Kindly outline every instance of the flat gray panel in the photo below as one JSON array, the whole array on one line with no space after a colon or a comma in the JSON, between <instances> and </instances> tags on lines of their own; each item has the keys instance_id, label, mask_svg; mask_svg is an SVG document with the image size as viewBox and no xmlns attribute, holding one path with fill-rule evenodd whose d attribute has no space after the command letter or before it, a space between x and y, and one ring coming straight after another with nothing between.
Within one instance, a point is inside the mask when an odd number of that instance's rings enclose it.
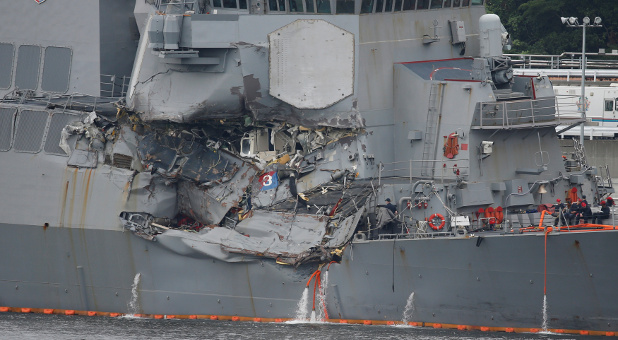
<instances>
[{"instance_id":1,"label":"flat gray panel","mask_svg":"<svg viewBox=\"0 0 618 340\"><path fill-rule=\"evenodd\" d=\"M17 123L14 146L15 151L24 152L31 152L36 153L40 151L47 121L49 114L44 111L33 111L25 110L18 113Z\"/></svg>"},{"instance_id":2,"label":"flat gray panel","mask_svg":"<svg viewBox=\"0 0 618 340\"><path fill-rule=\"evenodd\" d=\"M329 107L354 93L354 35L324 20L302 20L295 21L273 32L268 35L270 50L269 60L270 94L275 97L301 109L319 109ZM330 50L329 54L323 53ZM338 56L333 59L332 55Z\"/></svg>"},{"instance_id":3,"label":"flat gray panel","mask_svg":"<svg viewBox=\"0 0 618 340\"><path fill-rule=\"evenodd\" d=\"M24 89L36 90L38 82L38 77L41 58L41 49L39 46L29 45L23 45L19 47L17 65L15 79L15 86Z\"/></svg>"},{"instance_id":4,"label":"flat gray panel","mask_svg":"<svg viewBox=\"0 0 618 340\"><path fill-rule=\"evenodd\" d=\"M62 129L69 123L73 121L79 120L79 116L75 115L57 113L52 115L50 124L45 142L44 149L46 153L62 155L67 155L59 146L60 138Z\"/></svg>"},{"instance_id":5,"label":"flat gray panel","mask_svg":"<svg viewBox=\"0 0 618 340\"><path fill-rule=\"evenodd\" d=\"M13 133L13 125L15 114L17 110L16 108L0 108L0 151L8 151L11 146L12 137Z\"/></svg>"},{"instance_id":6,"label":"flat gray panel","mask_svg":"<svg viewBox=\"0 0 618 340\"><path fill-rule=\"evenodd\" d=\"M68 90L71 66L72 51L68 48L50 46L45 49L44 65L41 86L42 90L47 91L64 93Z\"/></svg>"},{"instance_id":7,"label":"flat gray panel","mask_svg":"<svg viewBox=\"0 0 618 340\"><path fill-rule=\"evenodd\" d=\"M13 64L14 52L14 48L13 44L0 43L0 89L8 89L11 85Z\"/></svg>"}]
</instances>

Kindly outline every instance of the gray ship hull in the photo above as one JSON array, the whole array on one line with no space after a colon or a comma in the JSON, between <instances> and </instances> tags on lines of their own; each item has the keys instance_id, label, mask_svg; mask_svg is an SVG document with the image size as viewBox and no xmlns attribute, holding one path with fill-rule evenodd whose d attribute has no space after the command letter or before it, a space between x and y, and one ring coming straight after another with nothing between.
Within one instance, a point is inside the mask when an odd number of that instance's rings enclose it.
<instances>
[{"instance_id":1,"label":"gray ship hull","mask_svg":"<svg viewBox=\"0 0 618 340\"><path fill-rule=\"evenodd\" d=\"M590 218L592 211L581 205L562 211L563 202L580 200L603 212L613 191L609 174L586 160L584 147L575 143L572 155L562 155L554 127L564 124L574 127L585 120L562 116L548 77L513 76L511 59L501 54L510 37L496 15L485 14L482 1L314 1L122 0L75 3L67 0L12 2L0 15L9 24L0 36L0 194L0 312L8 307L60 311L261 319L307 319L314 310L318 320L389 324L394 322L467 329L532 331L545 328L569 331L618 332L618 296L615 287L618 230L587 225L544 234L555 218L536 219L544 209Z\"/></svg>"},{"instance_id":2,"label":"gray ship hull","mask_svg":"<svg viewBox=\"0 0 618 340\"><path fill-rule=\"evenodd\" d=\"M348 304L342 303L342 314L347 318L361 318L369 313L377 319L400 320L409 294L414 293L413 314L411 321L494 327L514 327L541 328L543 321L544 269L544 234L502 237L485 237L477 248L477 239L389 240L352 245L354 249L339 266L331 266L330 282L341 293L341 301L355 301L356 308L347 308ZM607 262L606 258L614 258L617 254L614 246L618 233L613 232L549 234L547 241L547 297L549 328L609 330L616 330L616 319L607 315L616 315L618 308L613 302L618 296L613 286L616 266ZM374 292L382 292L377 305Z\"/></svg>"},{"instance_id":3,"label":"gray ship hull","mask_svg":"<svg viewBox=\"0 0 618 340\"><path fill-rule=\"evenodd\" d=\"M3 276L0 285L0 305L36 308L48 308L125 313L181 315L217 315L266 318L295 318L298 302L315 267L305 266L297 269L279 265L268 259L244 263L227 263L178 255L126 232L2 224L1 240ZM479 246L477 237L412 240L389 240L354 243L349 246L341 263L333 263L328 271L327 310L330 319L402 321L407 299L414 293L411 316L405 321L492 327L542 328L543 319L544 269L544 234L526 234L509 236L484 237ZM618 313L615 302L618 296L614 287L616 265L606 259L617 257L618 232L551 233L547 239L547 315L550 329L617 331L618 325L611 316ZM137 298L138 310L129 311L134 277L140 273Z\"/></svg>"}]
</instances>

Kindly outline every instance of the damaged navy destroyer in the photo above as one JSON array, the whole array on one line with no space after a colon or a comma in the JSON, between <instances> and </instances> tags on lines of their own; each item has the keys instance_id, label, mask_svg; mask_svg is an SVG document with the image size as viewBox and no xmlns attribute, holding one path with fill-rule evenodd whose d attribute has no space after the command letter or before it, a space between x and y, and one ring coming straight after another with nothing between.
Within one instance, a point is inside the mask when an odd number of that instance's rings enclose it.
<instances>
[{"instance_id":1,"label":"damaged navy destroyer","mask_svg":"<svg viewBox=\"0 0 618 340\"><path fill-rule=\"evenodd\" d=\"M546 76L513 76L512 61L501 53L510 40L497 15L486 14L482 0L112 0L103 1L27 0L3 3L0 49L0 155L2 207L0 211L0 306L157 315L211 315L269 319L304 319L337 320L395 321L427 326L512 331L553 330L610 334L618 330L618 294L615 288L618 235L611 214L593 224L589 216L569 222L555 202L585 201L595 208L614 191L606 168L588 164L581 144L572 155L562 155L554 128L559 125L576 126L584 121L560 105Z\"/></svg>"}]
</instances>

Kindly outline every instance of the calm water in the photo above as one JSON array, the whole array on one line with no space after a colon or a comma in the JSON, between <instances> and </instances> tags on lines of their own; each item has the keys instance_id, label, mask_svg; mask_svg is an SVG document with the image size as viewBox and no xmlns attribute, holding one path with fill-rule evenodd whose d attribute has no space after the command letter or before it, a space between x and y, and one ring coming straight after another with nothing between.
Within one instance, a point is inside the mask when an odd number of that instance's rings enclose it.
<instances>
[{"instance_id":1,"label":"calm water","mask_svg":"<svg viewBox=\"0 0 618 340\"><path fill-rule=\"evenodd\" d=\"M282 324L201 320L165 320L55 315L8 313L0 313L0 339L163 339L321 339L440 339L583 339L583 337L537 334L488 333L477 331L465 331L394 326L374 326L334 324L286 323Z\"/></svg>"}]
</instances>

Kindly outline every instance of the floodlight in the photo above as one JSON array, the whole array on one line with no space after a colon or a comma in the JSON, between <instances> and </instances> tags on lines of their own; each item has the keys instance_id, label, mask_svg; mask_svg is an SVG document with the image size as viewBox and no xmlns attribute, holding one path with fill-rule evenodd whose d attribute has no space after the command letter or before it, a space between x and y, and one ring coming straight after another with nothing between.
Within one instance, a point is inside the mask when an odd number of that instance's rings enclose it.
<instances>
[{"instance_id":1,"label":"floodlight","mask_svg":"<svg viewBox=\"0 0 618 340\"><path fill-rule=\"evenodd\" d=\"M600 17L594 17L594 24L591 24L591 21L589 17L584 17L582 20L583 25L579 25L578 18L574 17L561 17L561 21L569 27L582 27L582 56L581 60L582 66L582 75L585 75L586 65L586 47L585 43L586 29L587 26L592 27L604 27L600 24L602 20ZM585 76L581 76L581 94L580 103L586 103L585 94ZM584 126L582 123L581 127L580 138L580 142L583 146L584 140ZM584 122L586 118L586 110L588 109L582 106L581 111L581 117Z\"/></svg>"}]
</instances>

